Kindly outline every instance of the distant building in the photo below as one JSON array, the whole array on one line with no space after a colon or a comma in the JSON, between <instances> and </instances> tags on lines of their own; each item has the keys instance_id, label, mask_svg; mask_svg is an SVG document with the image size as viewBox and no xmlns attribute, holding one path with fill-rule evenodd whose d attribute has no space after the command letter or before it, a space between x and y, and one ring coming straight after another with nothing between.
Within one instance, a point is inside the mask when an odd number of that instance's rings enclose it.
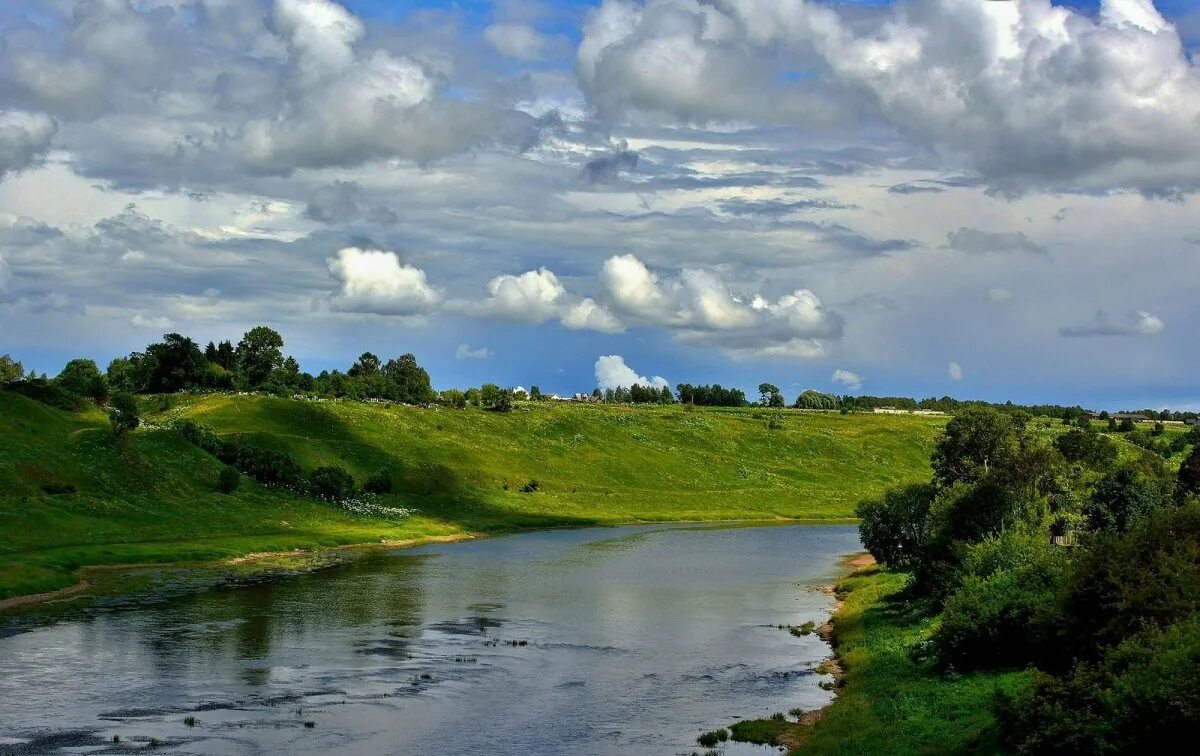
<instances>
[{"instance_id":1,"label":"distant building","mask_svg":"<svg viewBox=\"0 0 1200 756\"><path fill-rule=\"evenodd\" d=\"M900 409L892 407L877 407L873 409L873 413L878 414L897 414L910 415L933 416L939 416L947 414L941 411L921 409Z\"/></svg>"},{"instance_id":2,"label":"distant building","mask_svg":"<svg viewBox=\"0 0 1200 756\"><path fill-rule=\"evenodd\" d=\"M1114 420L1121 421L1127 419L1135 423L1142 423L1151 422L1149 418L1145 415L1137 413L1115 413L1111 416Z\"/></svg>"}]
</instances>

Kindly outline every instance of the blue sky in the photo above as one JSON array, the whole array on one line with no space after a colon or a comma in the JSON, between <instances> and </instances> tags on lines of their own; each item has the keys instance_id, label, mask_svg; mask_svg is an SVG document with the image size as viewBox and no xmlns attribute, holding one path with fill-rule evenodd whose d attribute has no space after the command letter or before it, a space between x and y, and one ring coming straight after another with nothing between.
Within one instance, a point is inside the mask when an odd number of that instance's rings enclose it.
<instances>
[{"instance_id":1,"label":"blue sky","mask_svg":"<svg viewBox=\"0 0 1200 756\"><path fill-rule=\"evenodd\" d=\"M384 2L380 0L112 0L102 3L19 0L0 8L0 349L49 374L80 354L103 364L172 330L205 340L233 339L258 322L278 328L307 371L347 367L359 352L415 353L441 387L494 382L570 392L637 378L734 384L750 392L764 380L786 389L1073 403L1099 407L1200 406L1194 338L1200 323L1192 283L1199 276L1200 74L1192 58L1200 33L1200 9L1185 0L977 3L961 0L725 4L680 0L581 2ZM627 370L598 372L599 357L618 355Z\"/></svg>"}]
</instances>

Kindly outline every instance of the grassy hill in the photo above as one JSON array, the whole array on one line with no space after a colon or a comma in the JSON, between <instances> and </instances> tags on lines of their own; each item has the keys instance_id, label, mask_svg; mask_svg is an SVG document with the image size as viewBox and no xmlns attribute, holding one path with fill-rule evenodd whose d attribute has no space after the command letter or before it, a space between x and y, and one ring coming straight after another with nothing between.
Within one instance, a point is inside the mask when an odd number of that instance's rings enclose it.
<instances>
[{"instance_id":1,"label":"grassy hill","mask_svg":"<svg viewBox=\"0 0 1200 756\"><path fill-rule=\"evenodd\" d=\"M685 408L523 404L511 413L381 406L351 402L310 402L251 396L171 397L168 410L144 412L147 426L120 442L111 436L104 413L95 408L69 414L0 390L0 598L72 585L76 569L86 565L217 559L248 553L538 527L676 520L842 519L852 517L856 502L895 484L926 479L933 440L944 419L939 418ZM258 486L248 479L234 495L219 494L214 486L221 464L164 427L170 420L187 417L212 426L222 435L238 435L258 445L291 452L306 470L333 463L347 468L360 483L377 468L388 467L399 485L379 503L416 510L410 518L384 519L354 515L338 507ZM537 493L520 493L521 486L536 478ZM71 485L73 493L49 493ZM773 416L783 427L768 427Z\"/></svg>"}]
</instances>

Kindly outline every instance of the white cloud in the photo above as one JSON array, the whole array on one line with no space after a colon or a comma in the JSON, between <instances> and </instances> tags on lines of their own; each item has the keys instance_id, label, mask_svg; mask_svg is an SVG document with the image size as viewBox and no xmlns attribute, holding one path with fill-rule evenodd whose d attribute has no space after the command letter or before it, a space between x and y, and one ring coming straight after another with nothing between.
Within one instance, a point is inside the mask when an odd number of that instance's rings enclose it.
<instances>
[{"instance_id":1,"label":"white cloud","mask_svg":"<svg viewBox=\"0 0 1200 756\"><path fill-rule=\"evenodd\" d=\"M527 24L513 23L498 23L487 27L484 32L484 40L503 55L523 61L535 61L542 58L547 42L546 38L535 29Z\"/></svg>"},{"instance_id":2,"label":"white cloud","mask_svg":"<svg viewBox=\"0 0 1200 756\"><path fill-rule=\"evenodd\" d=\"M429 284L423 271L410 265L402 265L394 252L347 247L340 250L337 256L328 261L329 269L341 283L341 290L330 299L333 309L348 312L374 313L384 315L414 315L430 311L440 300L440 292Z\"/></svg>"},{"instance_id":3,"label":"white cloud","mask_svg":"<svg viewBox=\"0 0 1200 756\"><path fill-rule=\"evenodd\" d=\"M9 266L2 255L0 255L0 291L4 291L7 287L12 277L11 270Z\"/></svg>"},{"instance_id":4,"label":"white cloud","mask_svg":"<svg viewBox=\"0 0 1200 756\"><path fill-rule=\"evenodd\" d=\"M485 360L490 359L495 355L492 351L486 347L472 348L469 344L463 343L458 346L455 356L459 360Z\"/></svg>"},{"instance_id":5,"label":"white cloud","mask_svg":"<svg viewBox=\"0 0 1200 756\"><path fill-rule=\"evenodd\" d=\"M0 112L0 178L11 172L19 171L38 164L49 148L52 141L58 130L56 122L45 114L9 110Z\"/></svg>"},{"instance_id":6,"label":"white cloud","mask_svg":"<svg viewBox=\"0 0 1200 756\"><path fill-rule=\"evenodd\" d=\"M585 298L570 307L563 316L561 321L564 327L574 330L592 330L607 333L617 333L623 331L624 327L609 309L590 298Z\"/></svg>"},{"instance_id":7,"label":"white cloud","mask_svg":"<svg viewBox=\"0 0 1200 756\"><path fill-rule=\"evenodd\" d=\"M964 374L963 370L959 363L952 361L950 361L947 369L949 378L953 381L958 382L963 380Z\"/></svg>"},{"instance_id":8,"label":"white cloud","mask_svg":"<svg viewBox=\"0 0 1200 756\"><path fill-rule=\"evenodd\" d=\"M811 106L790 112L747 102L750 93L771 93L784 72L796 70L821 72L832 96L850 104L863 95L881 116L911 139L967 163L1003 191L1019 193L1033 187L1134 188L1149 192L1200 189L1200 76L1177 32L1147 0L1102 0L1098 20L1047 0L980 2L973 0L913 0L873 14L841 14L838 8L803 0L780 3L729 2L707 3L700 0L607 0L589 16L576 60L582 86L593 105L609 115L652 114L694 122L753 119L763 122L811 117Z\"/></svg>"},{"instance_id":9,"label":"white cloud","mask_svg":"<svg viewBox=\"0 0 1200 756\"><path fill-rule=\"evenodd\" d=\"M1014 294L1008 289L998 287L989 289L988 294L988 300L995 304L1002 304L1010 301L1014 298Z\"/></svg>"},{"instance_id":10,"label":"white cloud","mask_svg":"<svg viewBox=\"0 0 1200 756\"><path fill-rule=\"evenodd\" d=\"M173 322L168 318L164 316L146 316L140 313L136 313L130 318L130 322L134 327L139 328L161 331L165 332L173 327Z\"/></svg>"},{"instance_id":11,"label":"white cloud","mask_svg":"<svg viewBox=\"0 0 1200 756\"><path fill-rule=\"evenodd\" d=\"M600 356L595 363L595 376L598 388L605 389L623 387L627 388L635 384L644 386L663 387L669 387L667 380L659 376L648 378L640 375L625 363L624 357L618 355Z\"/></svg>"},{"instance_id":12,"label":"white cloud","mask_svg":"<svg viewBox=\"0 0 1200 756\"><path fill-rule=\"evenodd\" d=\"M469 308L481 314L518 322L541 323L558 315L567 295L566 290L553 272L544 267L535 271L529 271L517 276L507 274L494 277L487 283L488 299Z\"/></svg>"},{"instance_id":13,"label":"white cloud","mask_svg":"<svg viewBox=\"0 0 1200 756\"><path fill-rule=\"evenodd\" d=\"M1099 310L1091 322L1074 326L1067 326L1060 329L1060 335L1067 337L1122 336L1157 335L1165 330L1165 323L1158 317L1148 312L1141 310L1131 313L1123 320L1114 319L1107 311Z\"/></svg>"},{"instance_id":14,"label":"white cloud","mask_svg":"<svg viewBox=\"0 0 1200 756\"><path fill-rule=\"evenodd\" d=\"M861 389L863 380L862 376L854 372L842 369L836 369L832 375L830 381L836 384L841 384L851 391L857 391Z\"/></svg>"},{"instance_id":15,"label":"white cloud","mask_svg":"<svg viewBox=\"0 0 1200 756\"><path fill-rule=\"evenodd\" d=\"M668 327L674 331L677 340L683 343L716 345L741 358L763 357L810 358L825 355L827 350L819 340L841 336L842 319L824 307L819 297L808 289L799 289L771 301L758 294L748 300L734 295L724 281L712 271L692 268L684 269L676 279L662 280L632 254L610 257L601 268L600 282L619 317L628 322Z\"/></svg>"}]
</instances>

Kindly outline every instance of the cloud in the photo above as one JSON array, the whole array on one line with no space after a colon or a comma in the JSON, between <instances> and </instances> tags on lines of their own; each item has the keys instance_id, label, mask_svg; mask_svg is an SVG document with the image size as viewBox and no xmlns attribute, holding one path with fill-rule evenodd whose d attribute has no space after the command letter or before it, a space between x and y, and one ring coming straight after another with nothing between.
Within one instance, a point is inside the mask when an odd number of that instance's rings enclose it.
<instances>
[{"instance_id":1,"label":"cloud","mask_svg":"<svg viewBox=\"0 0 1200 756\"><path fill-rule=\"evenodd\" d=\"M163 332L167 331L173 327L173 322L168 318L164 316L146 316L141 313L135 313L130 319L130 324L136 328L153 330Z\"/></svg>"},{"instance_id":2,"label":"cloud","mask_svg":"<svg viewBox=\"0 0 1200 756\"><path fill-rule=\"evenodd\" d=\"M964 374L963 370L959 363L954 361L948 363L947 371L949 378L955 382L959 382L963 380Z\"/></svg>"},{"instance_id":3,"label":"cloud","mask_svg":"<svg viewBox=\"0 0 1200 756\"><path fill-rule=\"evenodd\" d=\"M624 330L624 326L608 309L591 298L585 298L579 302L571 306L562 317L562 323L564 327L574 330L590 330L608 333L617 333Z\"/></svg>"},{"instance_id":4,"label":"cloud","mask_svg":"<svg viewBox=\"0 0 1200 756\"><path fill-rule=\"evenodd\" d=\"M402 265L394 252L347 247L340 250L336 257L328 260L329 270L341 283L341 290L330 298L333 310L347 312L370 313L384 315L414 315L428 312L439 302L440 292L429 284L423 271L409 265Z\"/></svg>"},{"instance_id":5,"label":"cloud","mask_svg":"<svg viewBox=\"0 0 1200 756\"><path fill-rule=\"evenodd\" d=\"M1158 317L1142 310L1131 313L1123 320L1114 319L1107 311L1099 310L1091 322L1079 325L1062 327L1058 330L1061 336L1072 338L1103 336L1142 336L1159 334L1165 330L1165 323Z\"/></svg>"},{"instance_id":6,"label":"cloud","mask_svg":"<svg viewBox=\"0 0 1200 756\"><path fill-rule=\"evenodd\" d=\"M506 274L494 277L487 283L488 299L482 302L469 305L467 309L477 314L518 322L541 323L558 315L567 297L567 292L555 274L544 267L538 270L526 272L517 276Z\"/></svg>"},{"instance_id":7,"label":"cloud","mask_svg":"<svg viewBox=\"0 0 1200 756\"><path fill-rule=\"evenodd\" d=\"M993 288L988 291L987 297L989 301L994 304L1002 304L1010 301L1014 298L1014 294L1010 290L1003 288Z\"/></svg>"},{"instance_id":8,"label":"cloud","mask_svg":"<svg viewBox=\"0 0 1200 756\"><path fill-rule=\"evenodd\" d=\"M1032 188L1136 189L1153 195L1200 188L1200 76L1177 32L1147 0L1101 0L1098 18L1043 0L1020 2L963 2L959 0L913 0L868 14L801 0L785 3L707 3L696 0L605 0L586 22L576 64L583 92L603 115L686 121L803 122L812 116L812 100L823 95L833 109L866 106L912 141L967 164L1003 193L1023 193ZM809 96L796 108L778 84L794 71L806 72L796 87Z\"/></svg>"},{"instance_id":9,"label":"cloud","mask_svg":"<svg viewBox=\"0 0 1200 756\"><path fill-rule=\"evenodd\" d=\"M548 40L534 28L526 24L504 22L491 25L485 29L483 34L485 41L501 54L522 61L534 61L542 59Z\"/></svg>"},{"instance_id":10,"label":"cloud","mask_svg":"<svg viewBox=\"0 0 1200 756\"><path fill-rule=\"evenodd\" d=\"M587 184L604 184L616 181L622 172L631 172L636 169L639 161L639 156L636 152L629 150L622 143L612 153L599 156L587 162L584 167L584 176Z\"/></svg>"},{"instance_id":11,"label":"cloud","mask_svg":"<svg viewBox=\"0 0 1200 756\"><path fill-rule=\"evenodd\" d=\"M3 255L0 255L0 292L6 290L12 278L11 270Z\"/></svg>"},{"instance_id":12,"label":"cloud","mask_svg":"<svg viewBox=\"0 0 1200 756\"><path fill-rule=\"evenodd\" d=\"M842 369L835 370L830 379L831 383L840 384L844 385L848 390L857 391L861 389L863 380L862 376L856 373Z\"/></svg>"},{"instance_id":13,"label":"cloud","mask_svg":"<svg viewBox=\"0 0 1200 756\"><path fill-rule=\"evenodd\" d=\"M17 172L37 165L48 150L58 130L56 122L45 114L9 110L0 112L0 179L10 173Z\"/></svg>"},{"instance_id":14,"label":"cloud","mask_svg":"<svg viewBox=\"0 0 1200 756\"><path fill-rule=\"evenodd\" d=\"M461 360L487 360L492 358L494 354L491 350L486 347L472 348L469 344L463 343L458 346L455 355L456 359Z\"/></svg>"},{"instance_id":15,"label":"cloud","mask_svg":"<svg viewBox=\"0 0 1200 756\"><path fill-rule=\"evenodd\" d=\"M989 232L971 228L963 227L947 235L948 244L952 249L971 254L998 253L1025 253L1039 256L1048 254L1047 249L1043 246L1034 242L1023 232Z\"/></svg>"},{"instance_id":16,"label":"cloud","mask_svg":"<svg viewBox=\"0 0 1200 756\"><path fill-rule=\"evenodd\" d=\"M618 317L630 323L664 326L673 330L677 341L688 344L720 346L737 358L771 357L808 358L823 356L827 350L820 340L840 338L843 326L841 317L828 310L816 294L806 289L799 289L771 301L757 294L747 300L734 295L724 281L712 271L692 268L684 269L677 278L662 280L633 255L620 255L609 258L602 267L599 282Z\"/></svg>"},{"instance_id":17,"label":"cloud","mask_svg":"<svg viewBox=\"0 0 1200 756\"><path fill-rule=\"evenodd\" d=\"M641 376L626 364L624 358L618 355L600 356L596 361L594 370L597 386L602 389L615 389L621 387L627 388L635 384L643 386L664 387L669 387L667 380L659 376L651 378Z\"/></svg>"}]
</instances>

